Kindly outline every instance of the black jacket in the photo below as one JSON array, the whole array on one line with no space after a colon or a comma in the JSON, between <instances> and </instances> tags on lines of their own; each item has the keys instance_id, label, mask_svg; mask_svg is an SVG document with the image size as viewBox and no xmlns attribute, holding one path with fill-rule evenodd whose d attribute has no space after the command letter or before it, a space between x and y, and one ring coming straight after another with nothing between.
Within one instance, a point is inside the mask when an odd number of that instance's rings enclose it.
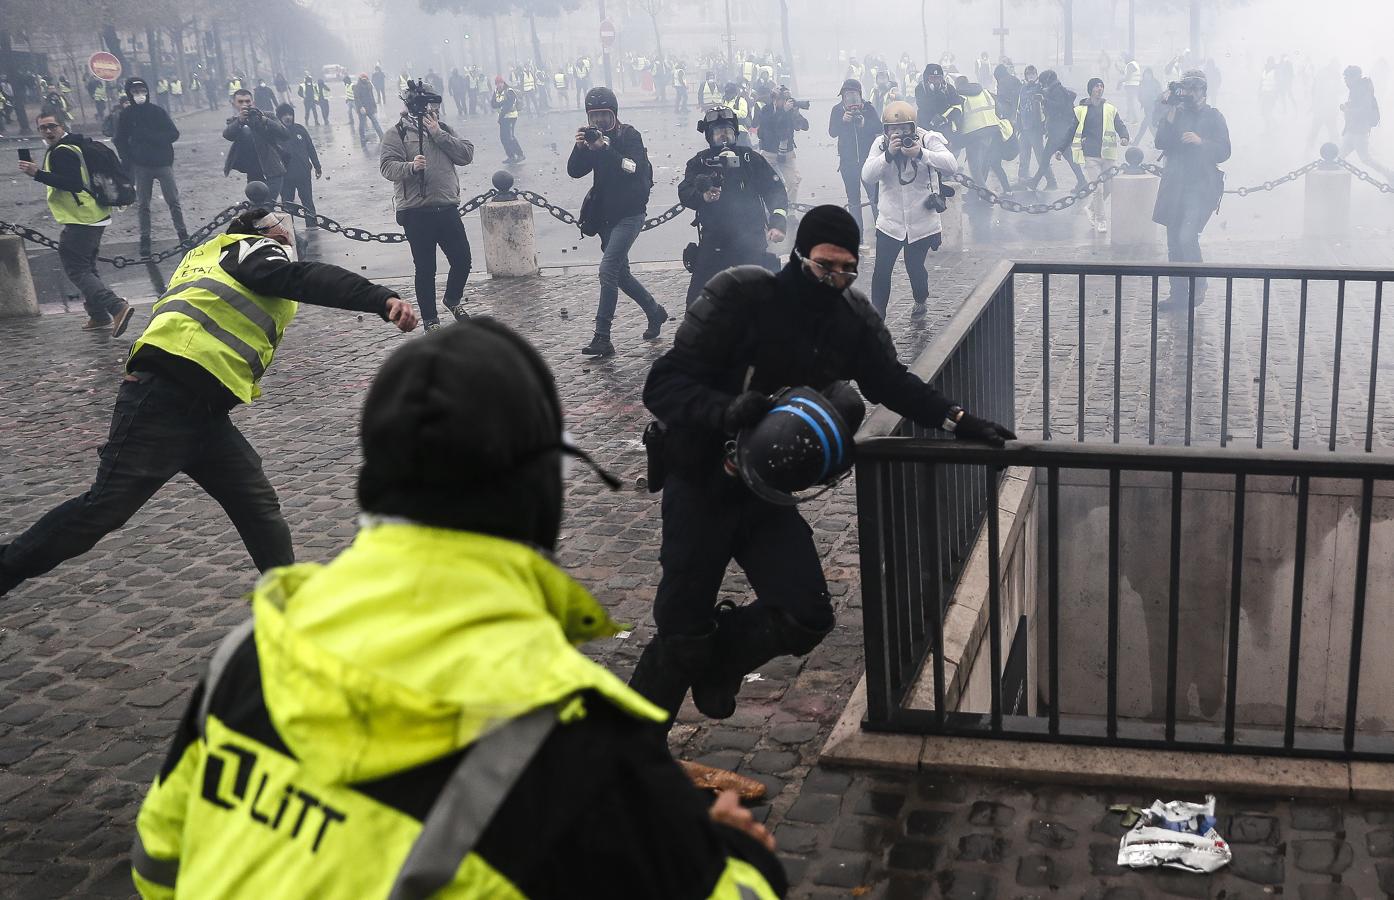
<instances>
[{"instance_id":1,"label":"black jacket","mask_svg":"<svg viewBox=\"0 0 1394 900\"><path fill-rule=\"evenodd\" d=\"M286 127L290 137L279 146L287 173L294 175L305 175L313 169L317 173L323 170L312 138L304 126L298 122Z\"/></svg>"},{"instance_id":2,"label":"black jacket","mask_svg":"<svg viewBox=\"0 0 1394 900\"><path fill-rule=\"evenodd\" d=\"M1227 124L1222 114L1213 107L1207 105L1198 109L1181 107L1169 122L1167 114L1162 114L1156 124L1155 147L1165 155L1165 165L1153 213L1153 221L1168 227L1180 224L1188 199L1202 204L1204 209L1211 211L1218 207L1223 194L1223 175L1217 166L1231 156L1231 144ZM1187 132L1195 132L1203 141L1199 144L1186 144L1181 137Z\"/></svg>"},{"instance_id":3,"label":"black jacket","mask_svg":"<svg viewBox=\"0 0 1394 900\"><path fill-rule=\"evenodd\" d=\"M870 106L864 103L860 112L849 122L843 122L844 104L840 101L831 110L828 129L829 136L837 139L839 172L854 172L858 177L872 146L876 139L882 136L882 127Z\"/></svg>"},{"instance_id":4,"label":"black jacket","mask_svg":"<svg viewBox=\"0 0 1394 900\"><path fill-rule=\"evenodd\" d=\"M678 197L683 206L696 210L701 243L718 248L756 248L762 250L767 246L766 228L786 229L788 200L785 184L766 159L750 147L731 147L740 159L740 167L726 168L715 164L720 150L709 147L688 161L683 179L678 186ZM723 184L722 196L713 203L706 202L699 178L720 174Z\"/></svg>"},{"instance_id":5,"label":"black jacket","mask_svg":"<svg viewBox=\"0 0 1394 900\"><path fill-rule=\"evenodd\" d=\"M1043 90L1043 97L1046 123L1047 149L1052 151L1062 149L1062 145L1068 142L1076 126L1076 117L1074 111L1076 93L1056 81Z\"/></svg>"},{"instance_id":6,"label":"black jacket","mask_svg":"<svg viewBox=\"0 0 1394 900\"><path fill-rule=\"evenodd\" d=\"M284 174L285 168L278 146L289 138L289 134L283 124L270 113L251 114L245 122L238 115L228 119L223 135L226 140L234 142L224 161L224 175L233 169L247 174L273 177Z\"/></svg>"},{"instance_id":7,"label":"black jacket","mask_svg":"<svg viewBox=\"0 0 1394 900\"><path fill-rule=\"evenodd\" d=\"M795 131L808 131L809 125L801 110L796 107L792 110L779 109L772 103L765 103L755 115L755 125L758 130L759 149L764 152L787 152L796 148Z\"/></svg>"},{"instance_id":8,"label":"black jacket","mask_svg":"<svg viewBox=\"0 0 1394 900\"><path fill-rule=\"evenodd\" d=\"M721 425L727 405L746 388L772 394L785 387L808 386L820 391L837 381L853 380L869 402L883 404L925 426L938 427L944 420L951 402L913 374L902 364L884 323L863 294L850 289L836 293L816 285L797 262L791 262L776 276L757 266L739 266L714 276L690 308L676 334L674 347L656 361L645 383L644 405L670 430L665 446L670 471L699 477L719 464L728 436Z\"/></svg>"},{"instance_id":9,"label":"black jacket","mask_svg":"<svg viewBox=\"0 0 1394 900\"><path fill-rule=\"evenodd\" d=\"M574 179L589 174L593 175L593 184L585 208L587 223L604 233L622 218L645 214L653 183L652 170L640 132L631 125L620 123L608 136L610 146L597 150L574 144L567 165L567 174ZM633 161L636 167L633 173L625 172L621 165L625 159Z\"/></svg>"},{"instance_id":10,"label":"black jacket","mask_svg":"<svg viewBox=\"0 0 1394 900\"><path fill-rule=\"evenodd\" d=\"M962 121L962 98L954 87L946 85L944 90L933 90L923 79L916 85L915 94L918 126L938 132L946 138L950 138L957 133Z\"/></svg>"},{"instance_id":11,"label":"black jacket","mask_svg":"<svg viewBox=\"0 0 1394 900\"><path fill-rule=\"evenodd\" d=\"M134 103L117 117L113 142L124 164L128 166L163 167L172 165L174 159L173 144L180 138L180 133L166 110L153 102Z\"/></svg>"},{"instance_id":12,"label":"black jacket","mask_svg":"<svg viewBox=\"0 0 1394 900\"><path fill-rule=\"evenodd\" d=\"M374 87L368 82L360 80L353 83L352 92L356 113L359 108L364 110L367 115L376 115L378 108Z\"/></svg>"},{"instance_id":13,"label":"black jacket","mask_svg":"<svg viewBox=\"0 0 1394 900\"><path fill-rule=\"evenodd\" d=\"M220 258L220 265L226 273L255 293L326 307L375 314L387 321L387 301L397 293L372 282L351 271L331 264L290 260L284 247L270 239L238 242L225 249ZM229 409L240 402L215 377L191 361L146 344L127 363L128 372L151 371L166 375L216 406Z\"/></svg>"}]
</instances>

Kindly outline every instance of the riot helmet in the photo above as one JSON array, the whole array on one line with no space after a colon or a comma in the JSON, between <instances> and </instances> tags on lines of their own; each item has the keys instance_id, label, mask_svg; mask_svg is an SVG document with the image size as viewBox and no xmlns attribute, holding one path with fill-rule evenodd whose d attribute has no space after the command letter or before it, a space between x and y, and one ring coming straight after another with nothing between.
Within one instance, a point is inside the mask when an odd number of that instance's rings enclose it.
<instances>
[{"instance_id":1,"label":"riot helmet","mask_svg":"<svg viewBox=\"0 0 1394 900\"><path fill-rule=\"evenodd\" d=\"M825 394L808 387L788 388L774 397L775 405L767 415L754 425L742 430L736 438L734 450L735 468L751 491L763 500L780 505L793 505L816 497L851 470L854 453L854 434L866 412L861 397L847 382L835 382ZM811 493L799 494L817 485L824 487Z\"/></svg>"},{"instance_id":2,"label":"riot helmet","mask_svg":"<svg viewBox=\"0 0 1394 900\"><path fill-rule=\"evenodd\" d=\"M916 119L916 111L913 105L905 101L894 101L887 104L883 110L882 116L883 132L887 138L897 135L905 137L915 134L917 130Z\"/></svg>"},{"instance_id":3,"label":"riot helmet","mask_svg":"<svg viewBox=\"0 0 1394 900\"><path fill-rule=\"evenodd\" d=\"M612 131L617 125L618 100L615 94L609 87L597 86L587 92L584 103L589 124L603 132Z\"/></svg>"}]
</instances>

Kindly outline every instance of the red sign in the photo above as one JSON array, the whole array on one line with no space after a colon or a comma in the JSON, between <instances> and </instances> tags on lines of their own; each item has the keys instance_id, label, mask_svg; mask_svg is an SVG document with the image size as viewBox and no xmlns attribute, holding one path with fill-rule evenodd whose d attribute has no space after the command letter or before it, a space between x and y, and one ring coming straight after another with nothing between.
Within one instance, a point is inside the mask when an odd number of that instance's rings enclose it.
<instances>
[{"instance_id":1,"label":"red sign","mask_svg":"<svg viewBox=\"0 0 1394 900\"><path fill-rule=\"evenodd\" d=\"M613 23L609 19L602 21L600 28L600 39L603 47L608 49L614 45L617 35L617 29Z\"/></svg>"},{"instance_id":2,"label":"red sign","mask_svg":"<svg viewBox=\"0 0 1394 900\"><path fill-rule=\"evenodd\" d=\"M89 70L96 77L108 82L113 82L120 78L122 71L122 67L119 59L109 52L102 51L92 54L89 60Z\"/></svg>"}]
</instances>

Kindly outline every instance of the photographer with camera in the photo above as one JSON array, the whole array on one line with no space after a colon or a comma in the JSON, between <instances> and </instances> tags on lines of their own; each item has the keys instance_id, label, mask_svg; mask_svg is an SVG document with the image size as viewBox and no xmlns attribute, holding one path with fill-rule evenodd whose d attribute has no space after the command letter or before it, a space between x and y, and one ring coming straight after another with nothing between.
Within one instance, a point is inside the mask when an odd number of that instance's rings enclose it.
<instances>
[{"instance_id":1,"label":"photographer with camera","mask_svg":"<svg viewBox=\"0 0 1394 900\"><path fill-rule=\"evenodd\" d=\"M803 113L810 105L808 101L796 101L787 86L780 86L771 90L768 102L755 114L755 125L758 135L760 152L784 181L790 207L796 203L801 179L797 168L795 131L808 131L809 125Z\"/></svg>"},{"instance_id":2,"label":"photographer with camera","mask_svg":"<svg viewBox=\"0 0 1394 900\"><path fill-rule=\"evenodd\" d=\"M710 278L731 266L754 264L775 270L779 262L768 250L768 242L783 242L786 232L788 199L782 180L764 157L748 147L738 146L740 126L736 110L720 105L706 112L697 127L705 136L710 146L689 160L677 193L682 206L695 210L699 236L697 244L689 244L684 253L684 265L692 274L685 303L690 306Z\"/></svg>"},{"instance_id":3,"label":"photographer with camera","mask_svg":"<svg viewBox=\"0 0 1394 900\"><path fill-rule=\"evenodd\" d=\"M956 173L958 161L941 134L916 126L916 109L902 100L888 104L882 116L883 136L874 143L862 170L862 182L877 188L879 196L876 226L876 248L871 294L872 305L884 320L887 313L893 267L903 249L906 268L911 284L914 315L923 315L929 291L926 259L929 251L937 251L942 241L941 213L953 191L942 186L942 176Z\"/></svg>"},{"instance_id":4,"label":"photographer with camera","mask_svg":"<svg viewBox=\"0 0 1394 900\"><path fill-rule=\"evenodd\" d=\"M460 185L456 167L472 163L474 146L438 120L442 97L421 81L410 81L400 95L406 108L395 127L388 129L381 141L380 169L384 177L394 183L394 201L397 223L403 227L414 261L416 296L426 331L438 328L436 300L436 248L443 250L450 265L443 300L457 321L469 318L461 302L472 264L470 246L459 211Z\"/></svg>"},{"instance_id":5,"label":"photographer with camera","mask_svg":"<svg viewBox=\"0 0 1394 900\"><path fill-rule=\"evenodd\" d=\"M1153 221L1166 227L1169 262L1203 262L1198 239L1209 218L1218 207L1223 195L1224 176L1217 166L1231 156L1231 143L1226 121L1220 112L1207 104L1207 78L1201 69L1185 71L1181 81L1171 83L1161 102L1168 108L1157 124L1155 147L1165 155L1165 165L1154 208ZM1169 304L1187 299L1190 278L1174 275L1170 280ZM1207 280L1196 278L1194 303L1203 303Z\"/></svg>"},{"instance_id":6,"label":"photographer with camera","mask_svg":"<svg viewBox=\"0 0 1394 900\"><path fill-rule=\"evenodd\" d=\"M617 98L609 87L593 87L585 97L588 126L578 129L566 173L574 179L593 174L593 184L582 205L579 225L584 234L600 236L603 257L599 267L600 293L593 339L581 352L585 356L606 357L615 353L610 337L611 325L621 290L638 304L648 318L648 327L643 336L645 340L656 339L668 315L631 272L627 254L641 231L653 182L651 165L640 132L630 125L619 123Z\"/></svg>"},{"instance_id":7,"label":"photographer with camera","mask_svg":"<svg viewBox=\"0 0 1394 900\"><path fill-rule=\"evenodd\" d=\"M861 171L871 145L881 137L880 123L863 99L861 81L850 77L843 84L840 91L840 100L831 110L828 129L829 136L837 139L838 157L838 170L843 180L848 202L848 206L862 236L861 247L867 249L861 208L863 184L861 178ZM877 194L874 186L868 186L867 191L874 218L877 210Z\"/></svg>"},{"instance_id":8,"label":"photographer with camera","mask_svg":"<svg viewBox=\"0 0 1394 900\"><path fill-rule=\"evenodd\" d=\"M235 169L245 174L247 182L260 181L268 186L271 198L280 197L285 169L279 146L290 139L290 134L279 120L254 106L252 91L240 87L232 94L232 104L237 114L228 120L222 136L234 144L225 157L224 175Z\"/></svg>"}]
</instances>

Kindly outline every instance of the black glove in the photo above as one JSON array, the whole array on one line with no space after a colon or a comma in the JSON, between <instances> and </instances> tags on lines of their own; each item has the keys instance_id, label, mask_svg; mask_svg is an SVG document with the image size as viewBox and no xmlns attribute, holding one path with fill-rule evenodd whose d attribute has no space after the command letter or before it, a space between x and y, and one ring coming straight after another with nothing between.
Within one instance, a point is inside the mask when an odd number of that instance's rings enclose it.
<instances>
[{"instance_id":1,"label":"black glove","mask_svg":"<svg viewBox=\"0 0 1394 900\"><path fill-rule=\"evenodd\" d=\"M702 174L695 177L695 184L698 191L703 194L719 186L720 182L720 176L715 174Z\"/></svg>"},{"instance_id":2,"label":"black glove","mask_svg":"<svg viewBox=\"0 0 1394 900\"><path fill-rule=\"evenodd\" d=\"M956 439L982 441L996 448L1004 448L1006 440L1017 440L1016 434L1004 426L964 412L956 423L954 433Z\"/></svg>"},{"instance_id":3,"label":"black glove","mask_svg":"<svg viewBox=\"0 0 1394 900\"><path fill-rule=\"evenodd\" d=\"M729 403L722 416L722 428L729 434L735 434L742 429L758 422L775 406L772 398L757 391L749 390L737 396Z\"/></svg>"}]
</instances>

